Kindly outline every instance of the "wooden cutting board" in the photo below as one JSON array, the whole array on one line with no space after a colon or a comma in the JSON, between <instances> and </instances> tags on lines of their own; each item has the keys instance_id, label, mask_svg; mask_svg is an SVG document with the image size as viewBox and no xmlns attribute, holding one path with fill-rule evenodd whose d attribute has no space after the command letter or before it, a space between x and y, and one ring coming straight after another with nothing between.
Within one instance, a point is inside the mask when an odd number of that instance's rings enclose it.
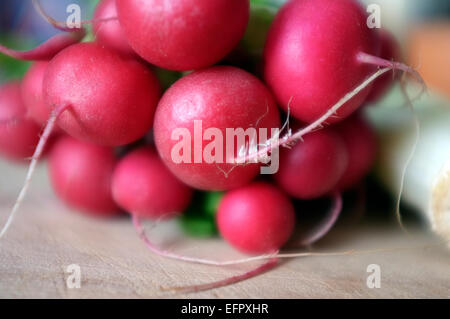
<instances>
[{"instance_id":1,"label":"wooden cutting board","mask_svg":"<svg viewBox=\"0 0 450 319\"><path fill-rule=\"evenodd\" d=\"M0 241L0 298L237 298L446 298L450 298L450 254L444 245L423 247L438 240L425 232L416 232L410 235L404 234L394 225L358 225L337 227L312 251L329 252L403 247L407 249L338 256L307 257L282 261L278 267L259 276L231 286L197 293L175 293L164 288L211 282L245 272L259 263L225 267L196 265L157 257L148 251L137 235L127 217L110 220L95 220L81 215L66 208L56 200L49 187L44 167L40 167L28 197L6 237ZM174 251L195 256L221 260L234 259L240 256L219 239L209 240L185 239L174 223L156 225L148 235L161 245ZM2 224L25 175L24 168L0 163L0 220ZM380 266L380 288L367 288L367 277L374 274L367 272L368 266L373 264ZM68 288L67 281L71 273L67 272L69 265L78 265L80 270L81 288Z\"/></svg>"}]
</instances>

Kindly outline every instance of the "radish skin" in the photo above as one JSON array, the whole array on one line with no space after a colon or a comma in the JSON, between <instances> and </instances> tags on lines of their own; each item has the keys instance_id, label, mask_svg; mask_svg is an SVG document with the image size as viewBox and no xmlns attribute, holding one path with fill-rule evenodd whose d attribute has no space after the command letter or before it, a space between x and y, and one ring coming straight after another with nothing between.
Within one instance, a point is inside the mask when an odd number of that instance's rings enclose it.
<instances>
[{"instance_id":1,"label":"radish skin","mask_svg":"<svg viewBox=\"0 0 450 319\"><path fill-rule=\"evenodd\" d=\"M0 154L13 161L23 162L32 156L35 148L39 141L40 128L33 120L27 117L27 112L26 107L23 101L20 88L21 84L18 82L8 82L0 86Z\"/></svg>"},{"instance_id":2,"label":"radish skin","mask_svg":"<svg viewBox=\"0 0 450 319\"><path fill-rule=\"evenodd\" d=\"M269 32L264 52L264 78L274 93L281 107L287 110L289 106L292 116L306 123L311 123L322 115L343 96L354 89L357 85L361 83L376 69L372 66L357 60L357 53L362 52L374 55L378 54L378 43L375 32L366 26L366 14L360 4L352 0L293 0L286 3L280 10L276 16ZM368 86L344 105L336 113L336 117L328 119L329 123L336 122L346 117L356 110L365 100L372 86Z\"/></svg>"},{"instance_id":3,"label":"radish skin","mask_svg":"<svg viewBox=\"0 0 450 319\"><path fill-rule=\"evenodd\" d=\"M33 49L25 51L19 51L0 45L0 53L1 53L19 60L28 60L32 61L41 60L49 60L62 50L74 44L79 42L83 39L86 34L85 29L79 29L68 33L64 33L56 35L48 40L37 47Z\"/></svg>"},{"instance_id":4,"label":"radish skin","mask_svg":"<svg viewBox=\"0 0 450 319\"><path fill-rule=\"evenodd\" d=\"M115 202L122 208L128 212L142 218L156 219L158 220L171 218L184 211L189 204L192 196L192 190L187 186L175 178L172 174L165 166L154 149L150 147L142 147L131 152L121 159L114 171L112 183L112 191Z\"/></svg>"},{"instance_id":5,"label":"radish skin","mask_svg":"<svg viewBox=\"0 0 450 319\"><path fill-rule=\"evenodd\" d=\"M289 239L294 229L295 221L295 215L293 206L289 198L283 193L275 187L269 184L260 182L256 182L251 184L229 192L225 194L219 205L217 216L217 224L221 234L227 242L237 249L243 252L252 254L273 253L278 251Z\"/></svg>"},{"instance_id":6,"label":"radish skin","mask_svg":"<svg viewBox=\"0 0 450 319\"><path fill-rule=\"evenodd\" d=\"M283 149L280 153L280 169L274 177L279 186L291 196L300 199L309 200L319 198L329 193L337 184L343 175L348 166L348 154L343 140L340 135L331 128L327 128L309 134L304 137L304 141L297 144L290 149Z\"/></svg>"},{"instance_id":7,"label":"radish skin","mask_svg":"<svg viewBox=\"0 0 450 319\"><path fill-rule=\"evenodd\" d=\"M226 56L238 43L243 36L249 19L249 0L185 0L181 1L175 0L116 0L116 4L120 23L132 48L143 58L154 65L171 70L184 71L203 68L213 65Z\"/></svg>"},{"instance_id":8,"label":"radish skin","mask_svg":"<svg viewBox=\"0 0 450 319\"><path fill-rule=\"evenodd\" d=\"M79 141L71 137L65 136L58 139L53 146L49 156L49 173L51 182L54 190L60 199L70 206L83 211L93 216L103 217L117 214L119 210L112 197L111 185L113 170L117 161L112 148L95 145Z\"/></svg>"},{"instance_id":9,"label":"radish skin","mask_svg":"<svg viewBox=\"0 0 450 319\"><path fill-rule=\"evenodd\" d=\"M128 144L144 136L151 129L155 110L160 94L160 88L156 78L148 68L139 62L124 57L95 43L80 43L64 50L51 60L44 77L43 87L45 104L49 106L64 105L68 106L67 110L58 118L58 124L60 128L72 136L85 141L103 145L115 146Z\"/></svg>"},{"instance_id":10,"label":"radish skin","mask_svg":"<svg viewBox=\"0 0 450 319\"><path fill-rule=\"evenodd\" d=\"M348 156L348 165L343 175L340 179L336 188L338 190L345 191L357 185L369 172L375 163L378 146L376 136L374 131L361 113L357 113L344 121L338 124L336 128L337 131L344 141Z\"/></svg>"},{"instance_id":11,"label":"radish skin","mask_svg":"<svg viewBox=\"0 0 450 319\"><path fill-rule=\"evenodd\" d=\"M272 128L279 128L280 122L278 109L270 92L259 79L241 69L225 66L217 66L192 73L176 82L163 96L158 106L155 117L154 132L156 146L163 161L178 178L187 184L195 188L205 190L226 190L245 185L259 173L260 164L256 163L243 166L239 166L235 163L230 163L230 159L226 157L227 142L226 135L226 128L241 128L245 130L249 128L266 128L268 132L267 137L270 138ZM203 155L206 147L212 141L204 141L200 150L201 162L195 164L194 121L201 120L203 133L209 128L216 128L220 130L223 139L221 163L207 163ZM179 141L171 138L174 131L181 128L186 129L190 132L190 140L188 144L191 150L188 162L176 163L172 158L172 151Z\"/></svg>"},{"instance_id":12,"label":"radish skin","mask_svg":"<svg viewBox=\"0 0 450 319\"><path fill-rule=\"evenodd\" d=\"M94 16L93 30L97 42L123 54L132 56L136 54L129 45L118 19L109 21L104 20L117 17L117 13L115 0L101 0L95 9Z\"/></svg>"},{"instance_id":13,"label":"radish skin","mask_svg":"<svg viewBox=\"0 0 450 319\"><path fill-rule=\"evenodd\" d=\"M48 65L48 61L40 61L33 64L24 76L21 87L22 97L26 106L28 115L34 120L41 126L46 124L49 118L51 111L51 107L47 106L44 101L43 94L43 83L44 75Z\"/></svg>"}]
</instances>

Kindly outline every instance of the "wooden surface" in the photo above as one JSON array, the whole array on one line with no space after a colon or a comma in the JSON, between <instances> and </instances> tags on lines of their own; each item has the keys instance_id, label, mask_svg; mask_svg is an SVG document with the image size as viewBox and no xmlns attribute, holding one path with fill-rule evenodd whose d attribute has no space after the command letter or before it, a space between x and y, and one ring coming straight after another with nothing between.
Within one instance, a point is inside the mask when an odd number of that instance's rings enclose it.
<instances>
[{"instance_id":1,"label":"wooden surface","mask_svg":"<svg viewBox=\"0 0 450 319\"><path fill-rule=\"evenodd\" d=\"M225 267L204 266L169 260L152 255L139 240L128 218L106 221L87 218L62 206L51 194L43 167L41 167L30 191L30 195L6 237L0 241L0 298L30 297L43 298L205 298L406 298L411 297L450 298L450 254L445 246L419 247L437 240L428 234L418 233L408 236L393 227L383 225L370 227L354 225L335 229L314 251L337 251L402 247L411 247L411 249L329 257L308 257L284 261L276 268L262 275L234 285L200 293L178 294L166 291L161 288L210 282L244 272L259 263ZM184 238L173 224L164 224L151 230L150 235L158 243L175 251L195 256L226 260L238 257L236 253L219 240L193 240ZM24 169L0 163L0 219L3 223L24 176ZM81 289L67 289L66 280L69 275L65 269L73 263L81 267ZM378 264L381 268L381 288L369 289L366 284L368 264Z\"/></svg>"}]
</instances>

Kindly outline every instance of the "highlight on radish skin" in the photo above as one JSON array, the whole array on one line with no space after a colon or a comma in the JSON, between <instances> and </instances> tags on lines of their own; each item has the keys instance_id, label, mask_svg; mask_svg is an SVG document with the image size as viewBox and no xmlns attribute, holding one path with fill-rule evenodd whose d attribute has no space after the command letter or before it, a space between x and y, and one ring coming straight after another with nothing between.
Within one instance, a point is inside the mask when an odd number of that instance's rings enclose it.
<instances>
[{"instance_id":1,"label":"highlight on radish skin","mask_svg":"<svg viewBox=\"0 0 450 319\"><path fill-rule=\"evenodd\" d=\"M113 200L111 189L112 174L117 161L113 148L96 145L80 141L68 136L63 136L56 141L51 150L49 156L49 172L50 178L53 188L60 199L68 205L85 212L90 215L98 217L116 215L119 211L118 207Z\"/></svg>"},{"instance_id":2,"label":"highlight on radish skin","mask_svg":"<svg viewBox=\"0 0 450 319\"><path fill-rule=\"evenodd\" d=\"M322 115L341 98L365 80L376 68L357 60L357 54L362 51L373 55L377 53L377 44L372 30L366 26L366 13L357 1L349 0L293 0L286 3L280 10L275 18L268 35L264 52L264 75L266 81L274 93L281 107L285 109L289 108L292 116L304 122L310 123ZM368 85L365 89L360 92L336 112L337 116L329 119L329 123L336 122L346 117L354 111L363 103L370 91L372 85Z\"/></svg>"},{"instance_id":3,"label":"highlight on radish skin","mask_svg":"<svg viewBox=\"0 0 450 319\"><path fill-rule=\"evenodd\" d=\"M117 13L115 0L101 0L97 6L94 13L93 31L97 42L121 53L127 55L134 55L136 54L128 43L121 26L118 20L104 21L104 19L117 17Z\"/></svg>"},{"instance_id":4,"label":"highlight on radish skin","mask_svg":"<svg viewBox=\"0 0 450 319\"><path fill-rule=\"evenodd\" d=\"M114 171L112 182L112 189L113 197L117 204L126 211L141 218L158 219L165 219L173 217L177 214L183 212L189 204L192 196L192 190L187 186L174 177L172 173L167 169L159 157L156 151L151 147L142 147L133 151L120 160Z\"/></svg>"},{"instance_id":5,"label":"highlight on radish skin","mask_svg":"<svg viewBox=\"0 0 450 319\"><path fill-rule=\"evenodd\" d=\"M331 128L327 128L309 134L305 136L303 141L296 144L290 149L282 149L280 153L280 167L278 172L274 176L277 183L290 195L295 198L307 200L319 198L329 193L336 185L343 175L348 165L348 154L343 139Z\"/></svg>"},{"instance_id":6,"label":"highlight on radish skin","mask_svg":"<svg viewBox=\"0 0 450 319\"><path fill-rule=\"evenodd\" d=\"M27 110L22 98L19 82L8 82L0 86L0 153L11 160L25 162L25 160L31 157L38 143L40 130L39 126L31 119L27 117Z\"/></svg>"},{"instance_id":7,"label":"highlight on radish skin","mask_svg":"<svg viewBox=\"0 0 450 319\"><path fill-rule=\"evenodd\" d=\"M154 65L171 70L184 71L203 68L213 65L228 54L238 43L245 33L249 18L249 0L221 0L209 1L187 0L180 1L176 0L155 1L151 0L116 0L116 4L120 23L132 48L143 58Z\"/></svg>"},{"instance_id":8,"label":"highlight on radish skin","mask_svg":"<svg viewBox=\"0 0 450 319\"><path fill-rule=\"evenodd\" d=\"M96 43L81 43L72 46L60 52L49 64L43 81L44 98L46 105L53 106L66 105L67 109L58 118L58 126L72 136L88 142L111 146L116 146L130 143L144 136L152 127L154 112L160 96L160 86L154 74L140 62L124 57L119 54Z\"/></svg>"},{"instance_id":9,"label":"highlight on radish skin","mask_svg":"<svg viewBox=\"0 0 450 319\"><path fill-rule=\"evenodd\" d=\"M271 253L277 252L289 239L294 229L295 221L295 215L293 206L289 198L282 192L274 186L263 182L256 182L228 192L222 199L219 205L217 216L217 223L220 233L224 238L228 242L234 247L242 252L254 254Z\"/></svg>"}]
</instances>

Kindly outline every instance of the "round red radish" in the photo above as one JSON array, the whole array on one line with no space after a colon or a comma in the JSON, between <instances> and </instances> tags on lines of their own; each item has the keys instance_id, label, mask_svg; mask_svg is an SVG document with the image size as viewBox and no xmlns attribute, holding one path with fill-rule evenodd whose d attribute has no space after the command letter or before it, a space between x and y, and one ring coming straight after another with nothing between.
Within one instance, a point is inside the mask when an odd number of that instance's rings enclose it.
<instances>
[{"instance_id":1,"label":"round red radish","mask_svg":"<svg viewBox=\"0 0 450 319\"><path fill-rule=\"evenodd\" d=\"M280 166L279 170L275 176L277 183L290 195L296 198L308 200L318 198L327 194L335 187L347 168L348 162L348 157L346 148L342 138L331 128L327 128L309 134L304 137L304 141L300 141L290 149L282 149L280 153Z\"/></svg>"},{"instance_id":2,"label":"round red radish","mask_svg":"<svg viewBox=\"0 0 450 319\"><path fill-rule=\"evenodd\" d=\"M343 175L339 181L336 188L341 191L344 191L354 186L364 178L369 172L375 162L377 150L377 143L375 134L369 123L363 118L362 114L358 113L347 119L338 125L336 129L343 139L348 153L348 163L347 168Z\"/></svg>"},{"instance_id":3,"label":"round red radish","mask_svg":"<svg viewBox=\"0 0 450 319\"><path fill-rule=\"evenodd\" d=\"M128 212L143 218L157 219L162 218L169 218L184 211L187 207L192 196L192 190L187 186L174 177L172 173L166 168L155 150L149 147L142 147L124 156L118 164L114 172L112 186L113 197L118 205Z\"/></svg>"},{"instance_id":4,"label":"round red radish","mask_svg":"<svg viewBox=\"0 0 450 319\"><path fill-rule=\"evenodd\" d=\"M393 35L386 30L381 30L380 35L381 51L379 57L390 61L393 60L398 60L400 56L398 44L396 40ZM371 90L365 102L373 103L383 97L387 92L394 82L393 70L383 75L374 82Z\"/></svg>"},{"instance_id":5,"label":"round red radish","mask_svg":"<svg viewBox=\"0 0 450 319\"><path fill-rule=\"evenodd\" d=\"M100 20L111 18L117 18L117 13L115 0L102 0L98 4L94 13L94 17L93 30L96 37L96 41L99 43L126 55L133 55L135 54L128 42L118 20L102 21Z\"/></svg>"},{"instance_id":6,"label":"round red radish","mask_svg":"<svg viewBox=\"0 0 450 319\"><path fill-rule=\"evenodd\" d=\"M304 122L312 122L320 117L342 98L365 80L375 69L369 65L358 62L357 57L358 53L376 54L378 50L378 45L375 32L367 27L365 11L357 1L351 0L291 0L281 8L274 21L269 32L264 52L264 75L266 81L274 93L279 103L285 110L290 109L290 113L296 118ZM346 117L362 104L372 88L368 86L344 105L337 113L338 117L329 119L330 123Z\"/></svg>"},{"instance_id":7,"label":"round red radish","mask_svg":"<svg viewBox=\"0 0 450 319\"><path fill-rule=\"evenodd\" d=\"M160 67L172 70L188 70L197 69L213 65L228 54L238 43L243 36L249 19L249 0L162 0L116 0L120 23L132 48L143 58L149 62Z\"/></svg>"},{"instance_id":8,"label":"round red radish","mask_svg":"<svg viewBox=\"0 0 450 319\"><path fill-rule=\"evenodd\" d=\"M257 182L229 192L225 194L219 205L217 216L217 224L220 232L224 239L234 247L242 252L255 254L270 253L277 251L286 243L294 230L295 220L295 215L293 206L288 197L275 187L267 183Z\"/></svg>"},{"instance_id":9,"label":"round red radish","mask_svg":"<svg viewBox=\"0 0 450 319\"><path fill-rule=\"evenodd\" d=\"M51 108L46 105L43 98L43 88L42 88L44 76L46 70L48 65L48 61L44 61L40 62L35 62L26 73L24 78L22 82L22 96L28 112L28 115L40 125L45 125L49 119Z\"/></svg>"},{"instance_id":10,"label":"round red radish","mask_svg":"<svg viewBox=\"0 0 450 319\"><path fill-rule=\"evenodd\" d=\"M32 156L39 140L40 127L32 120L27 117L27 110L22 98L21 91L19 82L9 82L0 86L0 154L5 156L11 160L23 160Z\"/></svg>"},{"instance_id":11,"label":"round red radish","mask_svg":"<svg viewBox=\"0 0 450 319\"><path fill-rule=\"evenodd\" d=\"M152 125L154 113L160 94L160 88L156 78L149 69L138 61L124 57L113 51L95 43L80 43L65 49L50 61L44 79L43 86L45 103L52 107L69 106L58 118L58 126L72 136L90 142L106 145L123 145L132 142L145 135Z\"/></svg>"},{"instance_id":12,"label":"round red radish","mask_svg":"<svg viewBox=\"0 0 450 319\"><path fill-rule=\"evenodd\" d=\"M119 210L112 197L111 190L111 183L113 171L116 163L116 158L112 148L92 144L80 141L68 136L62 136L54 144L49 155L49 172L52 185L58 197L71 207L81 210L96 216L107 216L116 214Z\"/></svg>"},{"instance_id":13,"label":"round red radish","mask_svg":"<svg viewBox=\"0 0 450 319\"><path fill-rule=\"evenodd\" d=\"M226 129L250 128L267 129L267 136L271 137L271 128L279 128L280 122L278 109L271 94L261 81L252 75L240 69L232 67L220 66L194 72L177 81L163 96L158 106L155 117L154 130L155 142L159 153L163 161L177 177L187 184L195 188L207 190L225 190L245 185L258 174L260 165L256 164L243 165L238 166L230 161L235 157L227 155L227 146L231 149L232 139L226 140ZM216 141L222 152L222 156L216 151L217 159L209 162L205 155L207 146ZM213 137L208 140L201 141L210 128L217 131L222 137L222 142ZM182 140L187 140L186 154L182 151L175 151ZM203 133L196 139L194 129L195 123L200 124ZM181 129L186 130L189 136L185 138L177 136L176 132ZM180 154L186 157L181 161L173 159ZM234 153L237 158L238 141L234 145ZM196 154L200 155L196 162Z\"/></svg>"}]
</instances>

